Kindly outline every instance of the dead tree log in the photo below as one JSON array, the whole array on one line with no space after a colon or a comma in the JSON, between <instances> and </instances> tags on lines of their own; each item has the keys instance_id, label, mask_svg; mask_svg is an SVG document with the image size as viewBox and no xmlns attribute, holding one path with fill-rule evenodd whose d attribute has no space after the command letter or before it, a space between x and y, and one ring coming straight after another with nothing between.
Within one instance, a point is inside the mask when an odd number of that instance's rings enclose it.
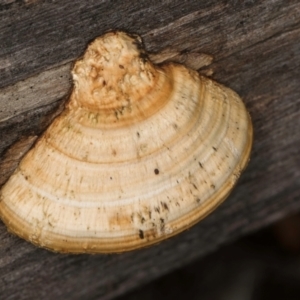
<instances>
[{"instance_id":1,"label":"dead tree log","mask_svg":"<svg viewBox=\"0 0 300 300\"><path fill-rule=\"evenodd\" d=\"M121 29L142 35L147 50L154 52L171 49L181 53L203 53L213 56L213 62L202 71L238 92L244 100L253 119L255 138L251 161L234 192L214 213L191 229L171 239L151 248L119 255L67 255L55 254L38 248L8 233L4 225L0 222L0 279L0 299L110 299L132 288L156 278L201 256L222 244L268 224L300 208L300 25L300 4L298 0L216 1L131 1L127 0L71 1L32 1L2 0L0 7L0 182L5 182L33 141L46 127L63 106L63 101L71 86L69 71L72 62L81 55L89 41L110 29Z\"/></svg>"}]
</instances>

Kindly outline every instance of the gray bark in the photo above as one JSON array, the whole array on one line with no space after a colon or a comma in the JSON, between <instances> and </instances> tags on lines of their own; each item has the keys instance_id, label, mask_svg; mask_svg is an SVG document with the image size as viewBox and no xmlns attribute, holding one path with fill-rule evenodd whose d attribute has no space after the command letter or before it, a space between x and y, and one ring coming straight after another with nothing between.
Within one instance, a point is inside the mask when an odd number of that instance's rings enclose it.
<instances>
[{"instance_id":1,"label":"gray bark","mask_svg":"<svg viewBox=\"0 0 300 300\"><path fill-rule=\"evenodd\" d=\"M22 155L60 111L71 86L69 70L73 61L82 54L88 42L110 29L121 29L142 35L147 51L156 52L172 50L178 53L202 53L213 57L213 62L201 70L216 80L235 90L244 100L253 120L255 137L253 151L249 165L231 196L216 211L191 229L169 240L150 248L118 255L69 255L55 254L36 247L8 233L4 225L0 223L0 299L109 299L184 265L225 243L266 225L300 208L300 131L300 4L298 0L216 1L108 1L23 1L5 0L0 3L0 184L4 183L17 165Z\"/></svg>"}]
</instances>

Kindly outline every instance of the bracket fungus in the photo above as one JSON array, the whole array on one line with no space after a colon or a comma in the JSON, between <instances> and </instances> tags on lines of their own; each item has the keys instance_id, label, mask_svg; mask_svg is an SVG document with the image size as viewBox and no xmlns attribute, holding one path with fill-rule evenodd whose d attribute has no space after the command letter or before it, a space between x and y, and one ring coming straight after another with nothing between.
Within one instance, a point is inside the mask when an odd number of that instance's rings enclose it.
<instances>
[{"instance_id":1,"label":"bracket fungus","mask_svg":"<svg viewBox=\"0 0 300 300\"><path fill-rule=\"evenodd\" d=\"M98 253L121 252L151 245L174 235L190 227L210 213L228 196L248 162L252 143L252 126L250 118L240 97L233 91L179 64L171 63L156 65L151 62L144 51L140 37L122 32L109 32L93 41L88 47L83 57L76 62L72 71L74 87L64 110L53 122L25 156L14 173L1 189L0 216L10 231L38 246L59 252L78 253Z\"/></svg>"}]
</instances>

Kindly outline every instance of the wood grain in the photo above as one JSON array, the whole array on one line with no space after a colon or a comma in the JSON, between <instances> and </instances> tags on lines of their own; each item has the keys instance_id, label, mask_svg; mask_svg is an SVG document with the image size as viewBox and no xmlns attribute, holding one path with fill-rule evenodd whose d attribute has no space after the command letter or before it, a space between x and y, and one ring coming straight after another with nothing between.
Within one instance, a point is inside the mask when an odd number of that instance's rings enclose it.
<instances>
[{"instance_id":1,"label":"wood grain","mask_svg":"<svg viewBox=\"0 0 300 300\"><path fill-rule=\"evenodd\" d=\"M87 1L19 1L8 0L0 2L0 87L0 109L1 113L0 132L1 182L5 181L34 137L39 135L60 110L70 87L68 67L82 53L88 42L109 29L122 29L141 34L148 50L157 53L167 48L180 53L203 53L214 56L214 62L204 69L216 80L227 85L239 93L245 101L253 120L255 137L251 161L234 192L213 214L188 231L156 246L135 252L118 255L77 256L55 254L35 247L9 234L1 222L0 227L0 294L2 299L110 299L187 263L211 251L222 244L268 224L290 213L300 209L300 137L299 133L300 123L300 4L298 0L216 1ZM35 88L30 88L32 81Z\"/></svg>"}]
</instances>

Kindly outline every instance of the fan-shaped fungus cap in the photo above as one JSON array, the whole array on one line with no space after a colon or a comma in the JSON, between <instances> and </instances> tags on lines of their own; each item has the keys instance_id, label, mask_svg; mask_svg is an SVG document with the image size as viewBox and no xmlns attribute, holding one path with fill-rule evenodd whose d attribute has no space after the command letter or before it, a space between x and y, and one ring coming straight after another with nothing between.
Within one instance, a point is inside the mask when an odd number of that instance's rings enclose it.
<instances>
[{"instance_id":1,"label":"fan-shaped fungus cap","mask_svg":"<svg viewBox=\"0 0 300 300\"><path fill-rule=\"evenodd\" d=\"M120 252L147 246L172 236L190 227L208 214L227 197L248 162L252 140L252 125L248 114L241 100L235 92L180 65L170 63L158 66L150 63L142 49L140 38L121 32L110 32L92 42L81 60L76 61L73 71L74 89L63 113L56 119L24 158L15 172L1 190L0 215L10 231L35 244L55 251L79 253Z\"/></svg>"}]
</instances>

